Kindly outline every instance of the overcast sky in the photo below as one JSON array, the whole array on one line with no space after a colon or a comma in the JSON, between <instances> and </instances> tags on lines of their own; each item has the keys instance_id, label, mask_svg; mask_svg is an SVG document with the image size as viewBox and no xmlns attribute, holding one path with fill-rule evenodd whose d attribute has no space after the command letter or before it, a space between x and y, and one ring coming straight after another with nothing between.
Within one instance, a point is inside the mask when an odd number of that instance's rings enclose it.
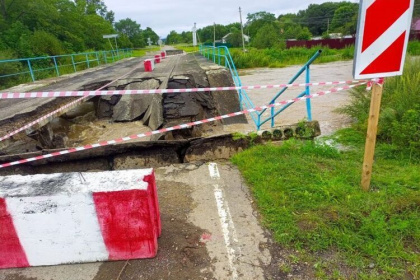
<instances>
[{"instance_id":1,"label":"overcast sky","mask_svg":"<svg viewBox=\"0 0 420 280\"><path fill-rule=\"evenodd\" d=\"M116 21L121 19L130 18L141 24L141 28L151 27L162 38L167 36L172 29L178 32L191 30L195 21L198 28L213 24L214 21L218 24L226 24L234 22L239 22L239 5L242 9L243 21L245 22L247 13L254 13L260 11L265 11L273 13L277 16L280 14L295 12L306 8L310 4L319 4L328 1L324 0L221 0L144 0L140 1L136 0L104 0L109 10L114 11ZM328 0L334 2L344 1L342 0ZM353 2L359 2L356 0L347 0Z\"/></svg>"}]
</instances>

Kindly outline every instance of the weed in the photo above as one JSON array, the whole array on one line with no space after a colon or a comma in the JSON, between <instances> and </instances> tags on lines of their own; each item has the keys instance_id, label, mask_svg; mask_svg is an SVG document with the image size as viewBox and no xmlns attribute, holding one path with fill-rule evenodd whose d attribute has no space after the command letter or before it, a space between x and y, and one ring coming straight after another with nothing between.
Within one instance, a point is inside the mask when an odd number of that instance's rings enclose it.
<instances>
[{"instance_id":1,"label":"weed","mask_svg":"<svg viewBox=\"0 0 420 280\"><path fill-rule=\"evenodd\" d=\"M390 158L406 157L414 161L420 161L420 64L418 60L408 56L405 66L404 75L397 77L387 78L385 82L378 129L378 147L382 144L392 144L384 146L387 151L385 154ZM367 130L368 115L371 95L363 86L350 91L352 99L351 103L337 111L352 117L355 121L353 127L356 132L365 134Z\"/></svg>"},{"instance_id":2,"label":"weed","mask_svg":"<svg viewBox=\"0 0 420 280\"><path fill-rule=\"evenodd\" d=\"M307 141L289 140L281 146L266 145L254 147L234 156L232 160L238 167L249 184L263 218L263 223L273 231L276 240L283 246L306 250L306 254L314 255L311 262L317 277L324 279L343 279L346 274L362 279L400 279L408 275L416 275L416 265L419 261L420 228L418 226L420 219L420 164L415 164L405 160L396 160L377 155L372 181L372 191L367 193L361 190L359 185L363 155L363 138L359 134L353 135L350 128L333 136L335 140L350 143L356 148L342 153L331 147ZM335 259L340 258L340 266L330 269L334 264L334 260L319 257L323 252L336 251ZM342 266L348 271L340 274L337 270Z\"/></svg>"}]
</instances>

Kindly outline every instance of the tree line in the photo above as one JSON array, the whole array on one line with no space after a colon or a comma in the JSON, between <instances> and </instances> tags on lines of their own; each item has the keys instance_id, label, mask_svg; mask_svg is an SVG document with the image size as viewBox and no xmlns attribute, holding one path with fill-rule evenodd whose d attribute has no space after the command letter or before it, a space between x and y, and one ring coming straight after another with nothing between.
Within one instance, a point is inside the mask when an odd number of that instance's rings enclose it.
<instances>
[{"instance_id":1,"label":"tree line","mask_svg":"<svg viewBox=\"0 0 420 280\"><path fill-rule=\"evenodd\" d=\"M0 59L29 57L81 52L89 50L111 50L111 44L101 36L108 34L119 33L118 43L120 48L145 47L149 36L155 44L160 37L150 28L142 29L140 24L128 18L115 22L115 13L108 9L103 1L97 0L0 0Z\"/></svg>"},{"instance_id":2,"label":"tree line","mask_svg":"<svg viewBox=\"0 0 420 280\"><path fill-rule=\"evenodd\" d=\"M262 11L248 14L244 26L244 34L250 36L250 46L258 48L270 48L276 46L282 46L287 39L309 40L314 37L318 37L329 38L331 33L339 33L343 35L355 35L357 27L357 23L359 4L346 1L340 2L325 2L321 4L310 4L307 9L298 11L297 13L282 14L278 16L270 12ZM214 31L218 40L230 33L226 42L235 47L241 46L242 42L242 38L240 28L240 23L232 23L227 25L215 24L198 29L197 33L201 43L213 43ZM166 40L166 44L187 43L191 43L192 39L191 32L183 32L179 34L175 31L171 31ZM415 0L414 17L420 16L420 0Z\"/></svg>"}]
</instances>

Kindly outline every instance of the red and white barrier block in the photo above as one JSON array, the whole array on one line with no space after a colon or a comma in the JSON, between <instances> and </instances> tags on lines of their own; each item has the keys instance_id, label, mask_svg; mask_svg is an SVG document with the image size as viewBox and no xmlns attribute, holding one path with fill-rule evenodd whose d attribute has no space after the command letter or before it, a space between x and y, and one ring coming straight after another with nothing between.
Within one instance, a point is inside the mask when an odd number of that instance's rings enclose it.
<instances>
[{"instance_id":1,"label":"red and white barrier block","mask_svg":"<svg viewBox=\"0 0 420 280\"><path fill-rule=\"evenodd\" d=\"M161 56L159 55L155 55L154 57L154 61L156 64L161 62Z\"/></svg>"},{"instance_id":2,"label":"red and white barrier block","mask_svg":"<svg viewBox=\"0 0 420 280\"><path fill-rule=\"evenodd\" d=\"M67 173L47 175L15 176L0 177L0 268L24 267L115 260L123 260L154 257L157 253L157 239L161 233L160 215L154 173L152 169L138 170L116 171L89 173Z\"/></svg>"},{"instance_id":3,"label":"red and white barrier block","mask_svg":"<svg viewBox=\"0 0 420 280\"><path fill-rule=\"evenodd\" d=\"M166 58L166 51L162 51L161 54L161 58L164 59Z\"/></svg>"},{"instance_id":4,"label":"red and white barrier block","mask_svg":"<svg viewBox=\"0 0 420 280\"><path fill-rule=\"evenodd\" d=\"M155 66L154 60L150 59L146 59L145 61L144 59L144 70L147 72L152 72L154 70Z\"/></svg>"}]
</instances>

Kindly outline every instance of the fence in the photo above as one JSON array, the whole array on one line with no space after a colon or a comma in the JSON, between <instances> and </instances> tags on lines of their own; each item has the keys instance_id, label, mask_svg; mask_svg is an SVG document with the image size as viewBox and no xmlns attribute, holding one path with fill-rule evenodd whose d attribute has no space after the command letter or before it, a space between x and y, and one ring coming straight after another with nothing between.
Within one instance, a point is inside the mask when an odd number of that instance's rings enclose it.
<instances>
[{"instance_id":1,"label":"fence","mask_svg":"<svg viewBox=\"0 0 420 280\"><path fill-rule=\"evenodd\" d=\"M201 54L208 59L220 65L224 65L230 71L236 87L241 87L242 84L234 63L227 47L213 47L204 45L200 45L199 50L200 54ZM269 118L263 119L263 115L267 109L265 109L260 112L250 112L250 115L254 122L258 130L260 130L262 125L271 120L271 127L274 127L274 118L293 104L286 104L277 111L271 106ZM305 73L305 82L310 84L310 65L321 55L322 51L318 50L288 83L290 84L294 83L301 75ZM241 109L245 108L248 109L254 108L255 106L244 89L239 89L238 92ZM306 102L308 121L312 120L311 100L307 98ZM278 98L289 88L285 87L281 89L269 103L271 105L276 103ZM302 93L297 96L297 98L310 95L310 88L308 84Z\"/></svg>"},{"instance_id":2,"label":"fence","mask_svg":"<svg viewBox=\"0 0 420 280\"><path fill-rule=\"evenodd\" d=\"M239 87L243 86L239 76L235 65L230 54L229 50L226 46L222 46L216 47L204 45L199 45L199 52L205 57L210 60L220 65L224 65L230 72L232 76L235 86ZM255 106L244 89L239 89L238 92L241 109L245 108L249 109L250 108L254 108ZM257 127L258 127L258 114L255 112L251 112L250 115Z\"/></svg>"},{"instance_id":3,"label":"fence","mask_svg":"<svg viewBox=\"0 0 420 280\"><path fill-rule=\"evenodd\" d=\"M303 47L310 48L318 46L327 47L331 49L342 49L355 44L355 38L345 38L341 39L333 39L311 40L287 40L286 43L286 48L288 49L294 47Z\"/></svg>"},{"instance_id":4,"label":"fence","mask_svg":"<svg viewBox=\"0 0 420 280\"><path fill-rule=\"evenodd\" d=\"M73 54L41 57L17 59L0 60L0 88L6 88L17 84L41 79L53 76L58 76L83 70L103 64L111 63L124 58L132 56L132 49L121 49L116 51L101 51Z\"/></svg>"}]
</instances>

